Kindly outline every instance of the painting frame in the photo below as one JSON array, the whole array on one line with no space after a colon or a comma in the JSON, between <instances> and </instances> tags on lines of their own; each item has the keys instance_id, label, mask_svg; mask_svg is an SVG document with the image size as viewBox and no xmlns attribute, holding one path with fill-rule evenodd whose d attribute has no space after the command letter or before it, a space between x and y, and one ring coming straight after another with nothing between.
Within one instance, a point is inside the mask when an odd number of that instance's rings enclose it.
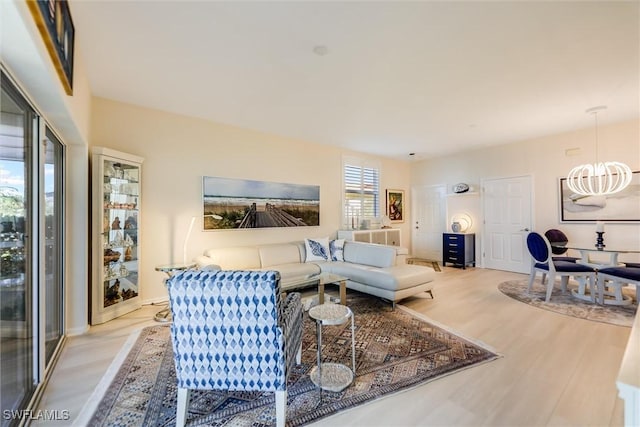
<instances>
[{"instance_id":1,"label":"painting frame","mask_svg":"<svg viewBox=\"0 0 640 427\"><path fill-rule=\"evenodd\" d=\"M386 202L385 216L387 216L392 223L400 223L404 222L405 218L404 216L405 212L405 191L396 189L387 189L385 198Z\"/></svg>"},{"instance_id":2,"label":"painting frame","mask_svg":"<svg viewBox=\"0 0 640 427\"><path fill-rule=\"evenodd\" d=\"M304 227L320 226L320 185L296 184L222 177L202 176L202 203L203 231Z\"/></svg>"},{"instance_id":3,"label":"painting frame","mask_svg":"<svg viewBox=\"0 0 640 427\"><path fill-rule=\"evenodd\" d=\"M583 197L572 193L568 186L566 177L559 178L559 214L561 223L594 223L598 221L613 223L640 223L640 171L633 171L631 182L628 187L618 193L605 196L591 196Z\"/></svg>"},{"instance_id":4,"label":"painting frame","mask_svg":"<svg viewBox=\"0 0 640 427\"><path fill-rule=\"evenodd\" d=\"M67 95L73 96L73 89L74 48L75 42L75 29L67 0L27 0L27 4L51 58L55 68Z\"/></svg>"}]
</instances>

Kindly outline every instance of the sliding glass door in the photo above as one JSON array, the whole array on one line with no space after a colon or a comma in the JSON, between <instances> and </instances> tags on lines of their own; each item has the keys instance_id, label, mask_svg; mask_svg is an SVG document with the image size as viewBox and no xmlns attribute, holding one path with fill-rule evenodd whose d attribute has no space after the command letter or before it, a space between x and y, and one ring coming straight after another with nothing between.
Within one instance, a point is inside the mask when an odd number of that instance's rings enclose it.
<instances>
[{"instance_id":1,"label":"sliding glass door","mask_svg":"<svg viewBox=\"0 0 640 427\"><path fill-rule=\"evenodd\" d=\"M33 264L34 256L32 235L26 231L33 228L33 163L32 159L34 135L38 128L36 113L3 76L0 103L0 262L0 362L1 380L0 403L3 410L24 408L35 389L35 360L34 320L37 314L33 311L34 295ZM3 417L3 425L10 422Z\"/></svg>"},{"instance_id":2,"label":"sliding glass door","mask_svg":"<svg viewBox=\"0 0 640 427\"><path fill-rule=\"evenodd\" d=\"M64 202L64 146L3 71L1 72L0 125L0 383L0 406L2 410L2 426L18 425L29 414L28 410L41 389L41 385L51 367L64 336L63 260Z\"/></svg>"},{"instance_id":3,"label":"sliding glass door","mask_svg":"<svg viewBox=\"0 0 640 427\"><path fill-rule=\"evenodd\" d=\"M45 134L44 159L44 212L45 216L44 233L45 261L44 269L45 285L44 293L45 317L45 365L48 366L51 360L63 334L63 259L62 255L63 241L62 231L63 227L63 189L63 146L48 127Z\"/></svg>"}]
</instances>

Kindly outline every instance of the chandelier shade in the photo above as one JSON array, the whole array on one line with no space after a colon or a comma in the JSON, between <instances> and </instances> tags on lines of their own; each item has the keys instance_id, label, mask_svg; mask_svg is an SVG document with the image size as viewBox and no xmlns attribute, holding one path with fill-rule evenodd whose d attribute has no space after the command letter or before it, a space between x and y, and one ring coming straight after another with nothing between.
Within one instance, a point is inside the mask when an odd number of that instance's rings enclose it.
<instances>
[{"instance_id":1,"label":"chandelier shade","mask_svg":"<svg viewBox=\"0 0 640 427\"><path fill-rule=\"evenodd\" d=\"M632 171L626 164L614 161L612 162L602 162L591 164L585 164L574 167L569 173L567 177L567 185L572 192L583 195L592 195L594 196L612 194L619 192L630 184L632 177Z\"/></svg>"},{"instance_id":2,"label":"chandelier shade","mask_svg":"<svg viewBox=\"0 0 640 427\"><path fill-rule=\"evenodd\" d=\"M632 177L632 170L624 163L615 161L603 162L598 162L598 123L597 116L598 112L606 109L606 106L598 106L589 109L585 112L595 115L595 144L596 162L592 164L585 164L574 167L569 173L567 177L567 184L570 190L578 194L586 196L599 196L618 193L630 184Z\"/></svg>"}]
</instances>

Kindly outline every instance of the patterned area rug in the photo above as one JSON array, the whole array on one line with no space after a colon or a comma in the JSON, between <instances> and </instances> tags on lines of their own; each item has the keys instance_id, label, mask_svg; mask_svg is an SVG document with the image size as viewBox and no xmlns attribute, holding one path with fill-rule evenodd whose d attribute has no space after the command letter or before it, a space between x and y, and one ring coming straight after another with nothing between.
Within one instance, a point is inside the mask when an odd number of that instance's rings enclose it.
<instances>
[{"instance_id":1,"label":"patterned area rug","mask_svg":"<svg viewBox=\"0 0 640 427\"><path fill-rule=\"evenodd\" d=\"M356 377L351 386L338 393L323 391L321 401L319 392L307 375L316 362L316 338L315 325L305 312L302 364L291 374L288 385L287 426L300 426L376 399L388 394L421 384L469 367L495 359L497 355L483 347L409 313L408 309L399 306L392 312L389 305L366 295L349 291L347 304L354 311L356 322ZM168 324L144 328L100 402L88 426L175 426L176 400L176 379ZM192 391L187 424L199 426L266 426L275 424L274 393L240 392ZM350 322L341 326L328 326L323 328L323 361L350 364L351 356Z\"/></svg>"},{"instance_id":2,"label":"patterned area rug","mask_svg":"<svg viewBox=\"0 0 640 427\"><path fill-rule=\"evenodd\" d=\"M538 278L534 282L531 293L527 292L528 279L502 282L498 287L501 292L510 297L533 306L561 314L589 320L622 326L631 327L638 307L637 303L625 306L600 305L578 299L571 295L571 289L577 289L577 284L569 283L567 293L562 293L558 283L554 288L549 303L545 302L546 294L546 286L542 285Z\"/></svg>"}]
</instances>

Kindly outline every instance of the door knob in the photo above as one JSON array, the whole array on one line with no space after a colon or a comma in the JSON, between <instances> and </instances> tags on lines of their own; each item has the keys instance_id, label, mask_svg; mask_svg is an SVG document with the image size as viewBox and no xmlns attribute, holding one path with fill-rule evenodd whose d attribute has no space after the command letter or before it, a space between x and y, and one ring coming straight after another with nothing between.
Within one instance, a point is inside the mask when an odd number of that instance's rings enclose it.
<instances>
[{"instance_id":1,"label":"door knob","mask_svg":"<svg viewBox=\"0 0 640 427\"><path fill-rule=\"evenodd\" d=\"M529 228L525 228L520 230L521 231L526 231L527 232L531 230Z\"/></svg>"}]
</instances>

